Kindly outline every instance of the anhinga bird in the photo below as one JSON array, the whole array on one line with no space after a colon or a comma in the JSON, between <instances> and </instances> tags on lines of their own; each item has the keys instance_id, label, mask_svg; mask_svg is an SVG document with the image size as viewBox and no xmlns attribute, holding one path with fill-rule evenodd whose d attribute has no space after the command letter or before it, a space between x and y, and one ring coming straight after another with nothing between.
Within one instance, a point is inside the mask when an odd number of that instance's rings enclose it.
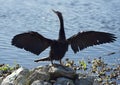
<instances>
[{"instance_id":1,"label":"anhinga bird","mask_svg":"<svg viewBox=\"0 0 120 85\"><path fill-rule=\"evenodd\" d=\"M43 51L50 46L50 52L48 57L36 60L35 61L35 62L42 61L51 61L52 65L53 64L53 60L59 60L61 64L61 59L63 58L65 54L68 50L68 46L71 45L71 47L74 52L75 53L79 51L84 49L85 48L90 46L97 45L105 43L109 43L115 41L116 38L114 34L104 32L90 31L83 32L79 32L71 37L67 39L66 38L64 28L64 23L62 13L58 11L54 11L54 10L52 11L58 16L60 23L59 37L58 40L54 40L46 38L40 34L36 32L31 31L29 32L19 34L15 36L14 37L12 40L12 45L14 45L19 48L24 48L24 49L33 53L37 55L38 55Z\"/></svg>"}]
</instances>

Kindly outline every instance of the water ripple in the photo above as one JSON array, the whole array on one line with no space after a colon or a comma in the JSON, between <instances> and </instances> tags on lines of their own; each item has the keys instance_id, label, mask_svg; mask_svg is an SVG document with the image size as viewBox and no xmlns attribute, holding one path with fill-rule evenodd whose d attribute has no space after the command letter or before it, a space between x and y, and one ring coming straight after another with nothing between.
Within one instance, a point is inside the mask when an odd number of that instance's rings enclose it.
<instances>
[{"instance_id":1,"label":"water ripple","mask_svg":"<svg viewBox=\"0 0 120 85\"><path fill-rule=\"evenodd\" d=\"M48 56L49 52L49 49L42 53L41 55L37 56L29 52L24 51L23 49L19 49L13 46L11 46L11 39L12 39L14 35L27 31L33 30L38 32L48 38L57 39L58 37L59 26L59 22L57 16L53 13L51 9L60 10L63 14L65 26L65 29L67 38L79 32L80 31L94 30L99 31L103 31L113 33L118 37L116 41L114 43L101 45L99 46L90 47L80 52L75 55L71 49L66 53L66 57L64 59L68 57L77 61L77 59L83 59L81 58L87 59L88 57L92 58L101 56L106 59L107 62L115 62L116 60L120 55L120 33L120 7L119 5L120 1L118 0L113 0L109 1L105 0L99 0L101 1L95 0L92 1L88 0L71 0L67 1L63 0L58 1L38 0L28 0L24 1L18 0L0 0L0 30L1 28L0 35L0 51L1 49L0 57L0 61L1 63L5 63L14 64L14 62L20 63L24 66L32 66L29 68L40 65L38 64L40 63L37 64L32 61L40 57ZM102 56L109 53L111 52L117 52L117 54L110 56L110 60L107 56ZM44 64L47 62L43 62L40 64Z\"/></svg>"}]
</instances>

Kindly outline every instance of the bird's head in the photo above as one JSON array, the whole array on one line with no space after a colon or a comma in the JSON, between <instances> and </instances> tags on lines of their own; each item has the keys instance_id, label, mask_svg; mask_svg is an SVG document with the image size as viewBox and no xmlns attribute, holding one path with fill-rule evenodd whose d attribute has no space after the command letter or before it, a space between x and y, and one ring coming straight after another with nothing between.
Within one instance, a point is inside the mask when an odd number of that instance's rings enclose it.
<instances>
[{"instance_id":1,"label":"bird's head","mask_svg":"<svg viewBox=\"0 0 120 85\"><path fill-rule=\"evenodd\" d=\"M58 11L52 10L55 14L58 14L56 15L60 18L62 18L62 13Z\"/></svg>"}]
</instances>

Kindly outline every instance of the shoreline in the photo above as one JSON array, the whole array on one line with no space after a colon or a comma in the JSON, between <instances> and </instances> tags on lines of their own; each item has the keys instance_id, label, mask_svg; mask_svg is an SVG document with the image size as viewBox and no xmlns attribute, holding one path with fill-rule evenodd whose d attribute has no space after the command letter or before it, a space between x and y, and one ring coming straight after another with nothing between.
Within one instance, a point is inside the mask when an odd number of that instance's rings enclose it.
<instances>
[{"instance_id":1,"label":"shoreline","mask_svg":"<svg viewBox=\"0 0 120 85\"><path fill-rule=\"evenodd\" d=\"M64 63L63 70L64 68L68 68L74 71L73 72L73 73L70 73L69 75L74 73L75 74L77 75L77 78L76 79L72 79L72 81L75 80L77 81L75 82L81 81L79 82L87 81L91 79L93 79L90 82L92 81L92 84L91 85L94 83L103 84L108 85L106 84L112 85L112 84L116 85L120 84L120 66L119 64L117 65L110 66L104 62L101 58L97 58L99 59L94 59L91 61L86 62L86 61L83 60L79 61L79 64L74 64L76 63L72 60L66 59L66 61ZM54 64L58 66L56 67L49 65L41 66L31 69L26 68L25 68L21 66L18 64L17 63L15 67L11 67L8 65L1 64L0 67L0 74L1 72L0 79L0 83L3 83L7 77L13 74L14 72L19 70L20 69L26 70L27 69L28 72L24 75L27 75L32 72L32 73L37 72L34 70L38 69L36 70L40 71L41 67L43 71L43 67L45 69L55 68L58 69L60 68L57 68L62 66L58 64ZM65 80L68 79L67 82L70 79L68 78L67 78L61 74L63 71L59 71L60 75L54 80L54 83L57 82L57 79L65 78ZM51 75L46 75L46 73L42 73L42 76L48 76L45 78L49 78L47 77ZM27 84L28 85L32 85L33 81L34 82L33 80L31 84ZM68 73L68 71L65 71L67 72L63 75L67 75L65 74ZM38 79L35 81L39 80L39 84L40 83L40 79ZM34 74L29 74L29 76L32 75ZM74 83L72 83L75 85L78 85ZM48 73L49 74L48 70L46 70ZM50 81L49 79L46 81ZM50 83L51 85L51 82L47 82ZM28 80L28 75L27 78ZM26 85L26 84L22 84L25 85ZM41 75L40 73L39 75ZM71 82L71 78L70 80ZM43 80L42 82L44 82ZM83 80L80 80L81 79Z\"/></svg>"}]
</instances>

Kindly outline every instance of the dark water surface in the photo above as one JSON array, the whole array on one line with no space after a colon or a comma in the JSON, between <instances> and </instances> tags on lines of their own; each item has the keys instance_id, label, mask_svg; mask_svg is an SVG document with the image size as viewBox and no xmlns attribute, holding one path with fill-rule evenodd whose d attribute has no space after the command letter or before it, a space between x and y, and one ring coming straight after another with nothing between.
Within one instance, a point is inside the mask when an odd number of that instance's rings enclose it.
<instances>
[{"instance_id":1,"label":"dark water surface","mask_svg":"<svg viewBox=\"0 0 120 85\"><path fill-rule=\"evenodd\" d=\"M36 63L32 62L36 59L48 56L49 50L49 48L41 54L38 56L35 55L22 49L19 49L13 46L11 46L11 39L12 39L14 35L24 32L32 30L32 31L36 31L48 38L56 39L58 38L59 24L58 18L52 11L52 9L61 11L63 14L65 25L65 29L67 38L80 31L86 31L91 30L109 32L115 34L118 38L116 39L118 40L113 43L96 46L85 49L74 55L73 51L70 48L69 50L66 54L64 58L64 59L69 57L70 59L74 59L77 63L77 60L91 58L91 59L102 56L101 57L108 63L115 63L120 64L120 0L65 0L15 0L0 0L0 52L0 63L7 63L11 65L13 65L16 63L18 63L26 67L32 68L39 65L45 64L47 62ZM112 52L117 52L114 54L109 56L105 56L110 53Z\"/></svg>"}]
</instances>

